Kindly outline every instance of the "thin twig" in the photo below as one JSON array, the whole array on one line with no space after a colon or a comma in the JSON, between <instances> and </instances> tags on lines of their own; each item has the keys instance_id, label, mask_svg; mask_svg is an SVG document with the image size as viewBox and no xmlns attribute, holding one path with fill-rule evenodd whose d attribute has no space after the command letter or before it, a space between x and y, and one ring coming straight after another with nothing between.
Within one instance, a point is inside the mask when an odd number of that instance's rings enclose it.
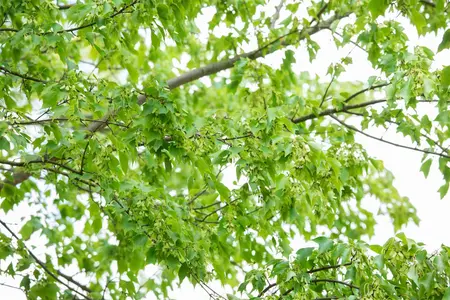
<instances>
[{"instance_id":1,"label":"thin twig","mask_svg":"<svg viewBox=\"0 0 450 300\"><path fill-rule=\"evenodd\" d=\"M57 31L57 33L66 33L64 32L70 33L76 31L93 26L94 25L98 22L96 21L90 23L73 28ZM111 19L124 12L125 10L134 5L139 1L137 0L136 0L131 3L127 5L126 5L121 9L115 13L104 19Z\"/></svg>"},{"instance_id":2,"label":"thin twig","mask_svg":"<svg viewBox=\"0 0 450 300\"><path fill-rule=\"evenodd\" d=\"M373 136L353 126L347 124L339 119L333 115L330 114L329 116L345 127L351 130L359 133L365 136L378 141L398 147L428 154L443 157L449 159L450 159L450 156L442 153L438 153L431 151L414 147L412 147L392 142Z\"/></svg>"},{"instance_id":3,"label":"thin twig","mask_svg":"<svg viewBox=\"0 0 450 300\"><path fill-rule=\"evenodd\" d=\"M384 84L373 85L367 88L361 90L353 94L343 101L345 103L347 103L359 95L364 93L370 90L372 90L383 87L390 85L390 83L382 83Z\"/></svg>"},{"instance_id":4,"label":"thin twig","mask_svg":"<svg viewBox=\"0 0 450 300\"><path fill-rule=\"evenodd\" d=\"M41 261L30 249L24 245L24 247L32 258L36 261L36 263L44 269L44 271L58 282L66 287L70 290L78 294L88 300L92 300L91 298L71 287L60 279L59 278L59 277L48 268L47 267L44 262ZM70 276L66 275L59 271L57 271L57 274L62 277L68 280L87 292L90 293L91 291L90 289L72 279ZM0 219L0 223L17 241L21 241L21 240L9 227L6 223L1 220Z\"/></svg>"},{"instance_id":5,"label":"thin twig","mask_svg":"<svg viewBox=\"0 0 450 300\"><path fill-rule=\"evenodd\" d=\"M2 73L10 74L19 77L23 79L32 81L42 83L48 83L48 81L43 80L33 77L23 74L13 71L10 70L2 66L0 66L0 70L4 72Z\"/></svg>"},{"instance_id":6,"label":"thin twig","mask_svg":"<svg viewBox=\"0 0 450 300\"><path fill-rule=\"evenodd\" d=\"M29 160L31 161L23 162L16 162L4 160L0 160L0 164L6 164L12 166L18 167L22 167L26 166L30 164L50 164L61 167L62 168L79 175L82 175L82 173L70 167L52 160L44 159L46 158L40 158L42 159Z\"/></svg>"},{"instance_id":7,"label":"thin twig","mask_svg":"<svg viewBox=\"0 0 450 300\"><path fill-rule=\"evenodd\" d=\"M449 147L445 148L441 145L435 140L428 135L424 133L419 132L420 135L426 139L431 141L436 146L442 150L443 152L447 152L448 148ZM349 111L345 111L345 113L352 115L363 117L365 117L365 115L360 113ZM399 126L401 125L400 123L395 121L389 120L385 120L385 122ZM370 118L374 118L373 117L369 115L368 117Z\"/></svg>"},{"instance_id":8,"label":"thin twig","mask_svg":"<svg viewBox=\"0 0 450 300\"><path fill-rule=\"evenodd\" d=\"M72 121L68 118L55 118L51 119L47 119L24 121L20 121L8 122L8 124L13 126L18 125L39 125L43 123L52 122L59 122ZM93 119L79 118L81 119L76 119L83 122L100 122L107 123L107 125L114 125L120 127L127 128L128 126L124 124L114 122L98 120L97 119Z\"/></svg>"}]
</instances>

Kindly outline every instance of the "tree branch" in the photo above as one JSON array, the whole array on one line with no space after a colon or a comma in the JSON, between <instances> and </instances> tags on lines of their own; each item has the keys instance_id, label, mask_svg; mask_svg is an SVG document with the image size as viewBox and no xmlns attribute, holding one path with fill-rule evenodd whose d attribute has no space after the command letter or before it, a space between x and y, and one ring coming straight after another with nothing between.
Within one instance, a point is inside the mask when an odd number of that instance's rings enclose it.
<instances>
[{"instance_id":1,"label":"tree branch","mask_svg":"<svg viewBox=\"0 0 450 300\"><path fill-rule=\"evenodd\" d=\"M96 21L90 23L73 28L57 31L57 33L68 33L76 31L93 26L94 25L98 22ZM104 19L111 19L124 12L125 10L134 5L138 2L138 0L134 0L133 2L127 5L126 5L121 9L115 13Z\"/></svg>"},{"instance_id":2,"label":"tree branch","mask_svg":"<svg viewBox=\"0 0 450 300\"><path fill-rule=\"evenodd\" d=\"M307 115L296 118L291 121L296 124L320 117L325 116L327 116L335 113L344 112L350 109L355 109L364 107L380 103L386 102L388 100L384 99L380 99L382 100L374 100L361 103L353 105L348 105L344 106L341 108L331 108L324 110L321 112L317 114L312 113Z\"/></svg>"},{"instance_id":3,"label":"tree branch","mask_svg":"<svg viewBox=\"0 0 450 300\"><path fill-rule=\"evenodd\" d=\"M72 28L60 30L55 33L61 34L59 33L70 33L76 31L93 26L99 21L97 20L84 25L83 25ZM124 6L123 8L109 16L103 19L107 20L105 19L111 19L124 12L125 10L134 5L139 1L135 0L129 4ZM20 29L10 28L0 28L0 32L4 31L7 32L18 32L19 30ZM68 4L66 5L59 6L60 11L61 10L68 9L73 5ZM45 35L50 34L55 32L42 32L44 33L37 33L40 35Z\"/></svg>"},{"instance_id":4,"label":"tree branch","mask_svg":"<svg viewBox=\"0 0 450 300\"><path fill-rule=\"evenodd\" d=\"M390 85L390 83L382 83L384 84L374 85L359 91L353 94L346 99L345 98L344 103L347 103L359 95L364 93L370 90L372 90L383 87Z\"/></svg>"},{"instance_id":5,"label":"tree branch","mask_svg":"<svg viewBox=\"0 0 450 300\"><path fill-rule=\"evenodd\" d=\"M43 159L38 159L32 160L25 162L16 162L4 160L0 160L0 164L4 164L17 167L22 167L26 166L30 164L50 164L61 167L62 168L79 175L82 175L82 173L70 167L52 160L47 160L49 159L41 158Z\"/></svg>"},{"instance_id":6,"label":"tree branch","mask_svg":"<svg viewBox=\"0 0 450 300\"><path fill-rule=\"evenodd\" d=\"M23 121L15 122L17 121L12 122L8 122L8 124L13 126L18 125L39 125L43 123L52 122L59 122L72 121L68 118L54 118L52 119L43 119L37 120ZM124 124L114 122L104 121L92 119L81 118L79 119L74 119L79 121L88 122L103 122L107 125L114 125L119 127L128 128L128 126Z\"/></svg>"},{"instance_id":7,"label":"tree branch","mask_svg":"<svg viewBox=\"0 0 450 300\"><path fill-rule=\"evenodd\" d=\"M280 3L276 6L276 10L271 20L270 29L272 29L274 28L276 23L279 18L280 14L280 12L284 4L284 0L280 0Z\"/></svg>"},{"instance_id":8,"label":"tree branch","mask_svg":"<svg viewBox=\"0 0 450 300\"><path fill-rule=\"evenodd\" d=\"M312 269L306 272L308 274L317 273L315 272L325 271L331 269L336 269L345 266L350 266L353 262L353 261L355 254L354 254L349 262L341 264L335 265L331 265ZM274 283L270 284L259 293L258 297L260 297L263 295L272 288L278 285L276 284L278 283Z\"/></svg>"},{"instance_id":9,"label":"tree branch","mask_svg":"<svg viewBox=\"0 0 450 300\"><path fill-rule=\"evenodd\" d=\"M352 109L356 109L361 108L380 103L387 102L387 100L385 99L382 99L378 100L373 100L356 104L352 105L346 105L340 108L332 108L326 109L321 112L317 114L312 113L290 120L295 124L304 122L308 120L317 119L315 118L331 115L337 113L343 112L347 112ZM426 103L437 102L437 100L417 100L417 102L422 103Z\"/></svg>"},{"instance_id":10,"label":"tree branch","mask_svg":"<svg viewBox=\"0 0 450 300\"><path fill-rule=\"evenodd\" d=\"M214 74L233 67L236 62L242 58L247 58L253 60L274 52L279 49L278 47L270 48L269 47L287 36L285 35L280 37L260 48L234 57L230 59L215 63L210 64L206 66L192 70L177 77L167 81L168 88L173 89L185 84L196 80L202 77ZM296 30L289 32L287 35L291 35L298 32L300 35L296 42L308 36L310 36L318 32L323 29L327 28L335 21L346 17L351 14L349 13L342 15L336 15L312 27L308 27L304 32ZM293 44L294 42L281 41L281 46L287 46ZM266 48L270 49L264 52Z\"/></svg>"},{"instance_id":11,"label":"tree branch","mask_svg":"<svg viewBox=\"0 0 450 300\"><path fill-rule=\"evenodd\" d=\"M315 279L310 281L312 282L310 283L319 283L326 282L338 284L344 285L349 287L353 289L359 289L359 287L349 283L343 281L332 279Z\"/></svg>"},{"instance_id":12,"label":"tree branch","mask_svg":"<svg viewBox=\"0 0 450 300\"><path fill-rule=\"evenodd\" d=\"M444 152L445 152L449 149L447 148L445 148L441 145L435 140L428 135L423 133L419 132L420 135L426 139L427 139L434 143L433 144L439 148ZM354 112L350 111L345 111L345 113L361 117L365 117L364 114ZM384 120L385 122L399 126L400 126L400 123L395 121L389 120ZM368 116L369 118L372 116Z\"/></svg>"},{"instance_id":13,"label":"tree branch","mask_svg":"<svg viewBox=\"0 0 450 300\"><path fill-rule=\"evenodd\" d=\"M232 58L218 62L212 63L207 65L187 72L177 77L167 80L167 88L171 90L206 76L212 75L224 70L232 68L236 62L243 58L247 58L253 60L263 57L280 49L277 47L270 47L280 41L281 41L281 46L287 46L292 44L295 42L287 42L283 40L286 36L298 33L299 37L294 41L296 42L314 34L325 28L329 28L334 21L339 20L350 15L352 13L348 13L341 15L336 15L312 27L309 27L302 31L295 30L277 38L264 46L252 51L238 55ZM104 122L114 115L115 111L109 111L100 121L91 123L88 129L91 131L96 131L105 127ZM147 101L146 95L139 95L138 100L138 104L141 105Z\"/></svg>"},{"instance_id":14,"label":"tree branch","mask_svg":"<svg viewBox=\"0 0 450 300\"><path fill-rule=\"evenodd\" d=\"M29 254L44 271L58 282L66 287L70 290L78 294L84 298L88 300L92 300L91 298L81 293L64 282L54 273L46 266L44 262L42 262L23 242L25 248ZM71 276L66 275L59 271L56 272L59 276L63 277L76 285L85 291L89 293L93 292L90 289L74 280ZM6 223L1 220L0 219L0 223L17 241L21 241L21 240L9 227Z\"/></svg>"},{"instance_id":15,"label":"tree branch","mask_svg":"<svg viewBox=\"0 0 450 300\"><path fill-rule=\"evenodd\" d=\"M12 71L2 66L0 66L0 70L4 72L2 73L9 74L19 77L23 79L32 81L37 82L43 83L47 83L49 82L44 80L38 79L33 77L18 73L19 72Z\"/></svg>"},{"instance_id":16,"label":"tree branch","mask_svg":"<svg viewBox=\"0 0 450 300\"><path fill-rule=\"evenodd\" d=\"M351 130L359 133L363 135L372 139L380 141L384 143L392 145L398 147L415 151L420 152L427 154L434 155L450 159L450 156L443 153L438 153L431 151L409 146L403 145L385 140L381 138L376 137L366 133L363 131L353 126L347 124L331 114L329 116L345 127Z\"/></svg>"},{"instance_id":17,"label":"tree branch","mask_svg":"<svg viewBox=\"0 0 450 300\"><path fill-rule=\"evenodd\" d=\"M327 282L331 283L340 284L347 286L353 289L359 289L359 287L343 281L332 279L313 279L315 280L311 280L310 283L318 283ZM290 289L289 289L283 293L283 296L285 296L292 292L294 289L292 288Z\"/></svg>"}]
</instances>

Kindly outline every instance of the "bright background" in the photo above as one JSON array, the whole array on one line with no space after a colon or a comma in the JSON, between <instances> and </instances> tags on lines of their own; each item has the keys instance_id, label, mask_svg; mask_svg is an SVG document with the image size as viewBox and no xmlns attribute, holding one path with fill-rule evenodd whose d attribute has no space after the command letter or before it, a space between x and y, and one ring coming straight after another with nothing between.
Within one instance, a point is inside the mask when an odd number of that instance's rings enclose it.
<instances>
[{"instance_id":1,"label":"bright background","mask_svg":"<svg viewBox=\"0 0 450 300\"><path fill-rule=\"evenodd\" d=\"M393 173L396 179L394 183L401 195L409 198L412 203L417 209L417 213L421 221L419 226L410 223L403 231L408 237L426 244L427 250L432 251L439 248L441 244L450 245L450 235L447 231L450 227L450 194L441 200L437 191L443 183L443 179L437 167L437 161L432 165L427 180L420 171L422 153L396 147L356 134L356 141L362 144L370 155L384 161L385 167ZM329 82L331 76L326 74L329 64L338 62L350 52L353 62L340 77L339 81L359 81L366 82L371 75L379 76L380 72L373 69L367 59L366 53L360 49L350 45L338 50L334 45L331 33L326 29L313 36L313 40L319 43L321 48L315 60L310 64L306 49L301 47L295 51L296 62L292 69L298 72L307 71L320 77L323 82ZM443 31L436 35L429 35L419 38L415 28L405 19L397 18L401 22L410 41L409 45L411 49L418 45L427 47L435 52L442 39ZM194 287L186 281L179 287L175 287L171 295L173 299L210 299L209 295L198 286ZM2 285L7 284L19 287L20 277L15 280L0 277L0 299L21 300L26 298L22 291ZM375 235L369 242L381 244L394 235L394 231L389 219L384 217L377 217L378 223L376 228ZM382 137L387 140L406 145L411 145L410 141L395 132L395 126L386 131L382 128L370 128L367 132L378 137ZM4 213L0 214L1 219L13 223L19 222L21 216L28 216L34 212L26 206L22 206L13 213L4 218ZM206 41L207 35L207 22L213 17L214 9L207 8L198 20L199 27L202 31L202 39ZM450 50L444 50L435 56L435 61L432 68L439 68L445 65L450 65ZM263 61L275 67L279 66L284 56L277 52L266 57ZM224 171L224 179L229 187L233 186L234 176L234 170L230 168ZM420 110L425 109L431 120L436 115L432 105L420 104ZM215 291L226 297L226 290L218 282L209 284ZM294 250L306 245L300 237L293 241L291 246ZM34 235L27 244L43 245L38 236ZM157 275L159 271L155 268L148 268L146 276ZM256 42L245 46L244 51L249 51L257 48ZM272 13L279 2L275 0L266 11ZM373 203L373 209L377 208L375 200L370 198L365 200L369 206ZM37 249L33 252L43 258L45 249ZM218 29L214 33L220 35L225 33L225 29ZM183 59L178 67L182 67L188 62ZM283 20L283 11L281 11L279 20ZM387 18L396 18L397 15L388 15ZM16 232L21 228L12 225ZM0 268L6 269L7 265L3 263ZM88 66L83 66L89 72ZM155 298L149 294L149 299ZM208 78L203 81L208 82Z\"/></svg>"}]
</instances>

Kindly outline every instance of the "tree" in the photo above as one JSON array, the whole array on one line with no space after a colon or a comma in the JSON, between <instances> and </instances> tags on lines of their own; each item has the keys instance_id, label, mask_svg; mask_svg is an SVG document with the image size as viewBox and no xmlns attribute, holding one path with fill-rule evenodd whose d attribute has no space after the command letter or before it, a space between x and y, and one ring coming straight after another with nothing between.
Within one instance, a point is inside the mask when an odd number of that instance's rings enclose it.
<instances>
[{"instance_id":1,"label":"tree","mask_svg":"<svg viewBox=\"0 0 450 300\"><path fill-rule=\"evenodd\" d=\"M430 67L436 52L426 47L407 48L408 39L396 17L400 15L409 19L421 36L449 28L450 4L443 0L385 0L289 2L276 4L275 14L267 14L268 1L90 0L65 3L46 0L3 1L0 7L3 19L0 29L0 103L0 188L1 212L0 255L2 276L20 278L20 287L30 299L140 299L150 292L164 299L171 285L184 280L200 286L213 298L246 299L450 299L450 247L432 253L400 233L381 246L362 242L374 234L375 214L364 208L363 197L373 196L379 203L379 214L390 216L396 232L409 222L418 222L414 206L394 188L392 174L353 139L357 134L423 154L422 172L427 176L432 164L437 164L443 176L441 198L448 192L450 177L449 125L450 65L433 71ZM338 79L352 61L349 55L327 69L332 80L328 81L292 69L296 55L308 55L311 61L322 46L314 41L315 33L328 31L337 47L352 45L367 52L367 58L381 75L362 82L346 82ZM368 127L396 127L398 133L411 139L412 147L368 134ZM28 205L34 212L16 227L5 220L16 212L19 205ZM207 285L214 279L234 288L231 295L221 295ZM297 234L318 246L291 250L290 241ZM272 55L284 56L280 68L268 66L262 58ZM195 20L202 12L210 15L208 31L197 27ZM223 169L232 169L238 182L233 186L224 184ZM149 265L159 266L162 272L155 279L143 270ZM446 29L438 52L450 47L450 29ZM430 118L421 107L432 104L438 117ZM319 228L329 229L324 237Z\"/></svg>"}]
</instances>

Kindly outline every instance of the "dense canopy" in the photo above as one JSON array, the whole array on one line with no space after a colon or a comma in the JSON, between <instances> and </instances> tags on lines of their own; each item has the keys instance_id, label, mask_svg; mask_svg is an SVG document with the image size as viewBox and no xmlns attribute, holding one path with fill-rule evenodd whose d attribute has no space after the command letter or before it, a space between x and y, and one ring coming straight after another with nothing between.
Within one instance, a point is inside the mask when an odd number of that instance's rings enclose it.
<instances>
[{"instance_id":1,"label":"dense canopy","mask_svg":"<svg viewBox=\"0 0 450 300\"><path fill-rule=\"evenodd\" d=\"M450 247L430 253L400 232L382 245L370 245L364 242L374 235L377 214L389 216L396 232L410 222L419 223L414 206L393 186L393 175L354 139L359 133L375 141L423 154L421 171L427 176L432 164L437 166L442 174L441 198L447 194L450 180L449 126L450 66L431 68L436 54L450 47L450 3L443 0L335 0L293 1L245 0L82 0L74 2L47 0L1 1L0 53L0 277L14 278L28 299L142 299L152 294L165 299L172 288L185 280L200 286L214 299L450 299ZM353 83L339 79L353 60L350 53L328 67L328 78L319 78L311 72L299 72L294 66L298 56L308 56L312 62L324 46L315 41L315 33L327 32L334 46L360 48L379 75ZM439 33L443 37L438 49L411 46L398 17L406 18L420 34ZM395 128L400 136L407 136L412 146L366 133L369 127ZM316 243L312 247L293 249L290 242L296 236ZM229 295L211 289L209 283L216 280L229 287ZM363 205L367 196L377 203L378 211L372 212ZM274 56L283 58L280 66L271 65L266 60ZM236 177L234 184L229 184L223 170ZM424 107L431 107L436 116L428 114ZM208 29L198 25L200 19L207 23Z\"/></svg>"}]
</instances>

